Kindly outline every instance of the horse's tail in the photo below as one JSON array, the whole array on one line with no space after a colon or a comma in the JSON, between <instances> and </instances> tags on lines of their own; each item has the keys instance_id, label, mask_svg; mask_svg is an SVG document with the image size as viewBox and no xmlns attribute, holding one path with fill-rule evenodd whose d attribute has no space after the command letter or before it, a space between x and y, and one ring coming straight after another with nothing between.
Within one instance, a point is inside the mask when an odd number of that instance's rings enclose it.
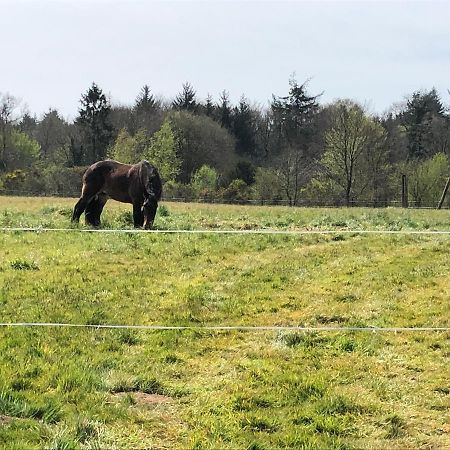
<instances>
[{"instance_id":1,"label":"horse's tail","mask_svg":"<svg viewBox=\"0 0 450 450\"><path fill-rule=\"evenodd\" d=\"M139 175L141 183L144 189L144 196L153 198L158 201L160 201L162 194L162 182L157 168L150 164L148 161L144 160L145 161L141 161L139 169Z\"/></svg>"}]
</instances>

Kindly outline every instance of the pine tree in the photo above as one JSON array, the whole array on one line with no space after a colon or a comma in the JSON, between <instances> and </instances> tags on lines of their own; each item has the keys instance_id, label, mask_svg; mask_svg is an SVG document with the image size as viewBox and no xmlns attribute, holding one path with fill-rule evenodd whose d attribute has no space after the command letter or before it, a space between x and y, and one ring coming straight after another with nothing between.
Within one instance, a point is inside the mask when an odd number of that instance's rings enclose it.
<instances>
[{"instance_id":1,"label":"pine tree","mask_svg":"<svg viewBox=\"0 0 450 450\"><path fill-rule=\"evenodd\" d=\"M402 122L406 130L408 141L408 156L412 159L417 158L422 159L432 154L432 124L433 118L439 117L443 117L444 113L444 108L440 98L435 89L433 89L429 92L414 92L411 97L407 102L407 106L402 115Z\"/></svg>"},{"instance_id":2,"label":"pine tree","mask_svg":"<svg viewBox=\"0 0 450 450\"><path fill-rule=\"evenodd\" d=\"M314 120L319 108L318 101L320 95L312 96L307 94L306 89L307 81L300 86L294 78L289 81L290 89L287 97L273 97L271 108L272 114L272 126L274 130L274 147L278 153L277 174L291 206L297 204L299 194L302 187L308 180L312 173L311 167L313 167L312 144L314 137Z\"/></svg>"},{"instance_id":3,"label":"pine tree","mask_svg":"<svg viewBox=\"0 0 450 450\"><path fill-rule=\"evenodd\" d=\"M192 112L196 112L198 107L196 99L196 93L191 84L187 82L182 85L182 91L176 97L172 104L173 108L180 110L184 110Z\"/></svg>"},{"instance_id":4,"label":"pine tree","mask_svg":"<svg viewBox=\"0 0 450 450\"><path fill-rule=\"evenodd\" d=\"M274 117L275 124L279 132L289 145L296 145L301 138L306 138L311 135L310 128L313 119L319 108L318 99L322 94L312 96L307 94L306 89L307 81L300 86L295 79L291 78L289 82L290 88L288 96L276 98L274 95L271 107Z\"/></svg>"},{"instance_id":5,"label":"pine tree","mask_svg":"<svg viewBox=\"0 0 450 450\"><path fill-rule=\"evenodd\" d=\"M229 93L225 90L223 90L220 97L220 102L217 108L217 117L220 124L225 128L231 131L232 125L232 110L230 104L229 97Z\"/></svg>"},{"instance_id":6,"label":"pine tree","mask_svg":"<svg viewBox=\"0 0 450 450\"><path fill-rule=\"evenodd\" d=\"M232 130L237 140L236 145L236 152L239 154L243 154L254 155L256 152L256 142L255 129L252 111L244 95L242 95L238 106L233 109Z\"/></svg>"},{"instance_id":7,"label":"pine tree","mask_svg":"<svg viewBox=\"0 0 450 450\"><path fill-rule=\"evenodd\" d=\"M136 99L135 104L135 108L136 112L141 113L150 113L154 111L158 106L158 104L150 89L148 85L144 85Z\"/></svg>"},{"instance_id":8,"label":"pine tree","mask_svg":"<svg viewBox=\"0 0 450 450\"><path fill-rule=\"evenodd\" d=\"M93 82L86 94L82 94L82 97L80 101L81 105L76 123L81 129L83 139L84 159L86 163L91 163L106 158L107 150L112 138L112 127L110 123L109 117L111 109L109 102L99 87Z\"/></svg>"},{"instance_id":9,"label":"pine tree","mask_svg":"<svg viewBox=\"0 0 450 450\"><path fill-rule=\"evenodd\" d=\"M215 105L214 105L212 96L208 93L204 107L204 111L205 115L212 118L215 112Z\"/></svg>"}]
</instances>

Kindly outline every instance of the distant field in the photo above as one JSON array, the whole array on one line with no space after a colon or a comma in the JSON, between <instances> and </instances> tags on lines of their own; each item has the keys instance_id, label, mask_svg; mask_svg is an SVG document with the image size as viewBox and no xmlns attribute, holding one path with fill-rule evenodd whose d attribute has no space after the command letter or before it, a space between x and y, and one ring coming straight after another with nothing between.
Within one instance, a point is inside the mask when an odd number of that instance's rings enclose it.
<instances>
[{"instance_id":1,"label":"distant field","mask_svg":"<svg viewBox=\"0 0 450 450\"><path fill-rule=\"evenodd\" d=\"M318 449L437 449L450 447L450 332L367 333L357 332L323 332L155 331L2 327L0 331L0 447L7 448L101 449L106 448L276 449L281 448ZM58 322L92 324L219 325L296 325L309 326L450 327L450 235L380 235L346 234L298 236L292 235L120 234L0 232L0 322ZM316 209L163 203L155 222L158 229L389 230L450 230L450 211L375 209ZM0 197L0 227L45 227L68 228L74 199ZM130 228L130 206L113 203L106 205L105 228Z\"/></svg>"}]
</instances>

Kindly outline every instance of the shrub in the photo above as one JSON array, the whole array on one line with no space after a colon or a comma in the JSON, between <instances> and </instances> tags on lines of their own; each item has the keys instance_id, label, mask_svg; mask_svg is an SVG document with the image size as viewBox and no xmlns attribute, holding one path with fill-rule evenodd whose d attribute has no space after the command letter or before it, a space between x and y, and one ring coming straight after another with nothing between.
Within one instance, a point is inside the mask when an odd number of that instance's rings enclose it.
<instances>
[{"instance_id":1,"label":"shrub","mask_svg":"<svg viewBox=\"0 0 450 450\"><path fill-rule=\"evenodd\" d=\"M251 197L251 192L249 187L244 181L239 179L235 179L230 183L228 187L221 192L221 197L226 200L233 201L248 201Z\"/></svg>"}]
</instances>

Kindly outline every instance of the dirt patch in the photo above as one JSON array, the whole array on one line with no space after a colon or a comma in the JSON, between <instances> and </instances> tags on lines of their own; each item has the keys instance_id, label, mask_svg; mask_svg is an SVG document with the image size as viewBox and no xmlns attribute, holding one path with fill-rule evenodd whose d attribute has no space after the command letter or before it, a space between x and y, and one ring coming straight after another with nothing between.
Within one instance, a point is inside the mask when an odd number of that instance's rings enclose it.
<instances>
[{"instance_id":1,"label":"dirt patch","mask_svg":"<svg viewBox=\"0 0 450 450\"><path fill-rule=\"evenodd\" d=\"M136 399L137 403L146 404L157 404L171 402L172 398L168 396L157 394L147 394L140 392L135 392L134 395L135 400Z\"/></svg>"},{"instance_id":2,"label":"dirt patch","mask_svg":"<svg viewBox=\"0 0 450 450\"><path fill-rule=\"evenodd\" d=\"M12 422L13 418L14 417L4 415L0 415L0 426L7 425Z\"/></svg>"},{"instance_id":3,"label":"dirt patch","mask_svg":"<svg viewBox=\"0 0 450 450\"><path fill-rule=\"evenodd\" d=\"M120 392L113 395L116 397L121 398L127 396L131 397L137 405L154 405L172 402L172 398L168 396L157 394L148 394L141 392Z\"/></svg>"}]
</instances>

